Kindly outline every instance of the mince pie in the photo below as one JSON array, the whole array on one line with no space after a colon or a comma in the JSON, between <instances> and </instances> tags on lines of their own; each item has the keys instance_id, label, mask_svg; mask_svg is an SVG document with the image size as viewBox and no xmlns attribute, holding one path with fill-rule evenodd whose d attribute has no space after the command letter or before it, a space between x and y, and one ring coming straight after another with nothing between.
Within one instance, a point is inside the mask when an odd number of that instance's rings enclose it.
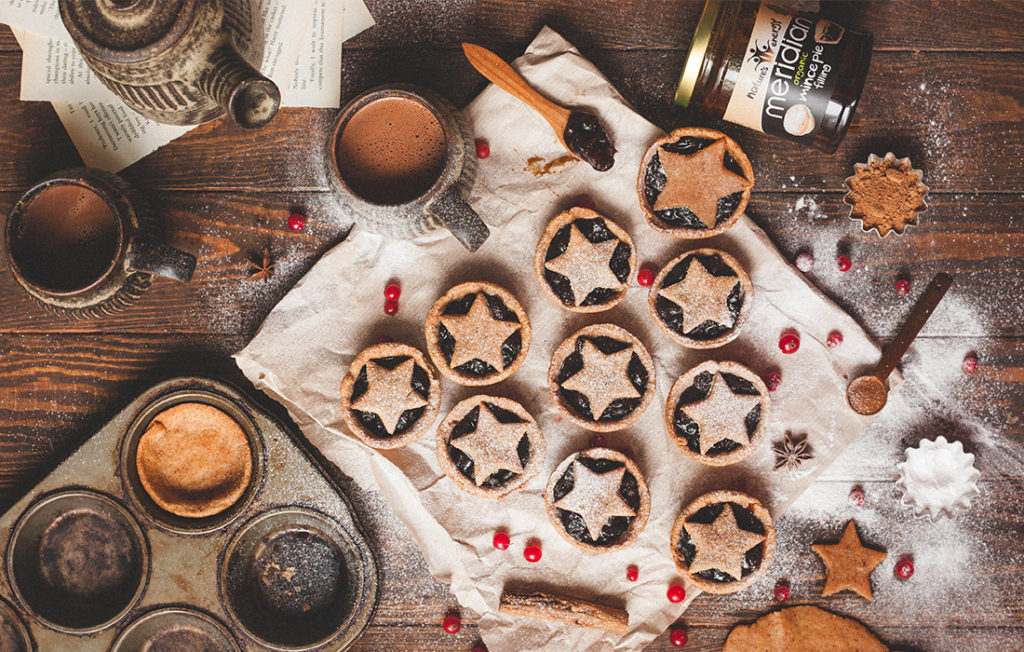
<instances>
[{"instance_id":1,"label":"mince pie","mask_svg":"<svg viewBox=\"0 0 1024 652\"><path fill-rule=\"evenodd\" d=\"M433 367L418 349L401 343L382 343L363 350L353 361L341 385L341 404L344 420L349 429L362 441L373 448L386 449L404 446L431 428L439 410L441 390L439 380Z\"/></svg>"},{"instance_id":2,"label":"mince pie","mask_svg":"<svg viewBox=\"0 0 1024 652\"><path fill-rule=\"evenodd\" d=\"M665 415L669 433L683 452L706 465L721 466L736 463L747 457L758 445L769 420L770 406L767 388L759 376L743 365L733 362L706 361L689 370L674 383L669 393Z\"/></svg>"},{"instance_id":3,"label":"mince pie","mask_svg":"<svg viewBox=\"0 0 1024 652\"><path fill-rule=\"evenodd\" d=\"M669 262L658 274L649 292L649 306L655 321L674 339L685 347L703 349L721 346L737 337L748 316L753 303L753 286L747 273L737 260L725 252L714 249L698 249L685 253Z\"/></svg>"},{"instance_id":4,"label":"mince pie","mask_svg":"<svg viewBox=\"0 0 1024 652\"><path fill-rule=\"evenodd\" d=\"M535 260L535 269L538 280L545 293L561 306L575 312L595 312L610 309L624 298L636 264L635 248L629 235L613 221L590 209L574 207L555 217L548 225L538 244Z\"/></svg>"},{"instance_id":5,"label":"mince pie","mask_svg":"<svg viewBox=\"0 0 1024 652\"><path fill-rule=\"evenodd\" d=\"M649 148L642 161L638 182L640 202L649 223L655 229L680 238L705 238L723 232L737 221L746 207L754 181L752 167L747 157L735 141L721 132L704 128L681 128L658 140Z\"/></svg>"},{"instance_id":6,"label":"mince pie","mask_svg":"<svg viewBox=\"0 0 1024 652\"><path fill-rule=\"evenodd\" d=\"M530 323L525 311L516 298L504 288L485 282L467 282L452 288L433 305L424 324L429 355L445 376L462 385L486 385L496 383L511 375L524 361L530 345Z\"/></svg>"},{"instance_id":7,"label":"mince pie","mask_svg":"<svg viewBox=\"0 0 1024 652\"><path fill-rule=\"evenodd\" d=\"M654 393L655 379L653 362L643 344L628 331L612 324L603 323L585 327L567 338L554 352L548 374L549 387L553 398L560 411L576 424L589 430L610 431L622 429L637 419L648 406Z\"/></svg>"},{"instance_id":8,"label":"mince pie","mask_svg":"<svg viewBox=\"0 0 1024 652\"><path fill-rule=\"evenodd\" d=\"M535 475L543 464L545 448L542 434L534 419L520 404L512 400L493 396L477 395L462 401L454 407L438 429L437 452L440 464L446 475L467 492L488 498L498 498L519 489Z\"/></svg>"},{"instance_id":9,"label":"mince pie","mask_svg":"<svg viewBox=\"0 0 1024 652\"><path fill-rule=\"evenodd\" d=\"M721 490L704 494L691 503L676 520L671 537L671 551L677 568L697 587L710 593L723 594L738 591L753 583L764 573L771 561L775 544L775 533L770 513L759 501L741 492Z\"/></svg>"},{"instance_id":10,"label":"mince pie","mask_svg":"<svg viewBox=\"0 0 1024 652\"><path fill-rule=\"evenodd\" d=\"M622 453L608 448L591 448L571 455L560 463L550 477L545 496L549 518L556 530L572 544L592 552L606 552L622 548L630 544L644 528L650 512L650 496L645 480L634 462Z\"/></svg>"}]
</instances>

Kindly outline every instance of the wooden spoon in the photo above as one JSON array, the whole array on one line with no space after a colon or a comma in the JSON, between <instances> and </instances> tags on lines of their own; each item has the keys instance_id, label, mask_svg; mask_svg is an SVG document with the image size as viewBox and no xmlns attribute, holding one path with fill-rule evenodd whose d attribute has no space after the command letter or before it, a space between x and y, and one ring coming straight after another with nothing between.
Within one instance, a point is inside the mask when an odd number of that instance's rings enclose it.
<instances>
[{"instance_id":1,"label":"wooden spoon","mask_svg":"<svg viewBox=\"0 0 1024 652\"><path fill-rule=\"evenodd\" d=\"M905 354L913 341L952 283L952 277L944 272L935 276L895 338L885 350L875 369L870 373L854 379L848 386L847 399L849 406L856 412L863 415L872 415L878 413L886 404L888 391L885 381Z\"/></svg>"},{"instance_id":2,"label":"wooden spoon","mask_svg":"<svg viewBox=\"0 0 1024 652\"><path fill-rule=\"evenodd\" d=\"M550 125L566 149L588 163L598 171L605 171L613 167L615 151L607 132L595 115L584 111L564 107L553 102L534 89L512 67L490 50L474 44L464 42L461 47L472 66L490 81L537 111Z\"/></svg>"}]
</instances>

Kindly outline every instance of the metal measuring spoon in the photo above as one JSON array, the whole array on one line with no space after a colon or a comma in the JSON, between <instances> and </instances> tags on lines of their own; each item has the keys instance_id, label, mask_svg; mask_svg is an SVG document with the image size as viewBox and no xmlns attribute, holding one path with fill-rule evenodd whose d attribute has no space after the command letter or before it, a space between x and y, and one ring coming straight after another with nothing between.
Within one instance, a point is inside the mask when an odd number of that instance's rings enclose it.
<instances>
[{"instance_id":1,"label":"metal measuring spoon","mask_svg":"<svg viewBox=\"0 0 1024 652\"><path fill-rule=\"evenodd\" d=\"M847 401L852 410L862 415L872 415L877 413L886 405L888 389L885 381L905 354L909 347L952 283L952 277L944 272L935 276L893 341L886 347L880 360L872 372L854 379L849 385L847 391Z\"/></svg>"}]
</instances>

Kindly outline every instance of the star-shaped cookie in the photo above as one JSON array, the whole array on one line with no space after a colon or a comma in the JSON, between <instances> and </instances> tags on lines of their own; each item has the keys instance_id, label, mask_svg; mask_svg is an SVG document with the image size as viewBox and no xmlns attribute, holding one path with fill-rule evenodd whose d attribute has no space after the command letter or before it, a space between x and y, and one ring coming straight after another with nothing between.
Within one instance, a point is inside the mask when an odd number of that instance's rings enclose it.
<instances>
[{"instance_id":1,"label":"star-shaped cookie","mask_svg":"<svg viewBox=\"0 0 1024 652\"><path fill-rule=\"evenodd\" d=\"M351 409L375 414L379 417L387 433L393 434L400 418L405 411L425 406L427 402L412 386L412 378L415 365L414 360L408 359L391 369L386 368L371 360L366 364L367 390L357 399L351 403Z\"/></svg>"},{"instance_id":2,"label":"star-shaped cookie","mask_svg":"<svg viewBox=\"0 0 1024 652\"><path fill-rule=\"evenodd\" d=\"M474 463L474 483L479 486L497 471L506 470L516 473L522 473L524 468L517 451L520 441L527 431L529 425L525 422L511 423L502 423L497 420L487 403L480 403L476 429L462 436L449 441L450 445L465 453Z\"/></svg>"},{"instance_id":3,"label":"star-shaped cookie","mask_svg":"<svg viewBox=\"0 0 1024 652\"><path fill-rule=\"evenodd\" d=\"M592 242L584 236L574 223L570 228L570 235L568 245L563 253L545 263L545 268L569 278L576 304L582 303L594 288L622 289L626 284L619 280L611 270L609 264L620 241L614 238L596 243Z\"/></svg>"},{"instance_id":4,"label":"star-shaped cookie","mask_svg":"<svg viewBox=\"0 0 1024 652\"><path fill-rule=\"evenodd\" d=\"M578 514L584 522L591 540L597 541L608 519L617 516L635 517L636 513L621 497L619 491L626 468L622 467L598 474L577 460L573 464L574 480L573 488L565 496L554 502L555 507Z\"/></svg>"},{"instance_id":5,"label":"star-shaped cookie","mask_svg":"<svg viewBox=\"0 0 1024 652\"><path fill-rule=\"evenodd\" d=\"M730 440L742 445L748 445L750 441L745 421L747 416L761 401L761 397L757 395L736 394L725 381L720 373L716 371L709 391L706 397L693 403L685 404L679 407L699 426L700 452L703 456L717 443L724 440Z\"/></svg>"},{"instance_id":6,"label":"star-shaped cookie","mask_svg":"<svg viewBox=\"0 0 1024 652\"><path fill-rule=\"evenodd\" d=\"M720 514L709 524L687 522L685 526L695 544L696 552L688 570L693 573L716 569L738 580L742 578L742 564L747 551L765 540L765 535L741 529L737 523L734 511L730 504L724 503Z\"/></svg>"},{"instance_id":7,"label":"star-shaped cookie","mask_svg":"<svg viewBox=\"0 0 1024 652\"><path fill-rule=\"evenodd\" d=\"M719 199L751 187L753 183L725 167L726 140L721 138L698 152L688 155L674 153L661 148L658 153L666 178L666 182L653 207L654 211L685 207L692 212L711 230L716 226Z\"/></svg>"},{"instance_id":8,"label":"star-shaped cookie","mask_svg":"<svg viewBox=\"0 0 1024 652\"><path fill-rule=\"evenodd\" d=\"M450 361L450 367L457 367L478 358L500 372L505 368L502 352L502 345L507 338L522 327L519 323L501 320L494 317L482 292L478 291L467 314L461 315L441 315L440 321L455 339L455 348Z\"/></svg>"},{"instance_id":9,"label":"star-shaped cookie","mask_svg":"<svg viewBox=\"0 0 1024 652\"><path fill-rule=\"evenodd\" d=\"M697 257L693 257L688 266L685 276L681 281L661 289L658 294L679 306L683 313L683 332L688 333L705 322L709 321L731 327L735 321L728 304L728 298L733 289L740 281L736 276L717 276L710 274Z\"/></svg>"},{"instance_id":10,"label":"star-shaped cookie","mask_svg":"<svg viewBox=\"0 0 1024 652\"><path fill-rule=\"evenodd\" d=\"M607 407L614 401L621 398L639 398L641 395L629 379L628 366L633 356L633 347L629 346L613 353L605 354L589 340L584 340L582 350L583 364L579 371L561 384L563 388L581 393L588 398L593 419L598 421Z\"/></svg>"},{"instance_id":11,"label":"star-shaped cookie","mask_svg":"<svg viewBox=\"0 0 1024 652\"><path fill-rule=\"evenodd\" d=\"M855 523L852 519L847 525L840 541L836 544L816 544L811 547L821 558L827 569L827 578L821 595L828 596L844 590L852 591L869 601L873 600L870 578L871 572L887 557L886 553L863 546L857 532Z\"/></svg>"}]
</instances>

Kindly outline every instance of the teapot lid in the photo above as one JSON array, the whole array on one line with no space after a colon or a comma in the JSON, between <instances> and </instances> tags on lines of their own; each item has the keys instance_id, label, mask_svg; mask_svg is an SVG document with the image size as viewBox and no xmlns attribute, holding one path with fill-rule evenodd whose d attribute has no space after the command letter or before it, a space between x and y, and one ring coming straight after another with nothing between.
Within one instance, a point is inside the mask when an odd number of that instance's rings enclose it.
<instances>
[{"instance_id":1,"label":"teapot lid","mask_svg":"<svg viewBox=\"0 0 1024 652\"><path fill-rule=\"evenodd\" d=\"M189 25L195 0L59 0L59 7L64 24L80 48L102 56L120 55L113 58L123 58L124 53L133 52L144 57L156 55L177 39Z\"/></svg>"}]
</instances>

